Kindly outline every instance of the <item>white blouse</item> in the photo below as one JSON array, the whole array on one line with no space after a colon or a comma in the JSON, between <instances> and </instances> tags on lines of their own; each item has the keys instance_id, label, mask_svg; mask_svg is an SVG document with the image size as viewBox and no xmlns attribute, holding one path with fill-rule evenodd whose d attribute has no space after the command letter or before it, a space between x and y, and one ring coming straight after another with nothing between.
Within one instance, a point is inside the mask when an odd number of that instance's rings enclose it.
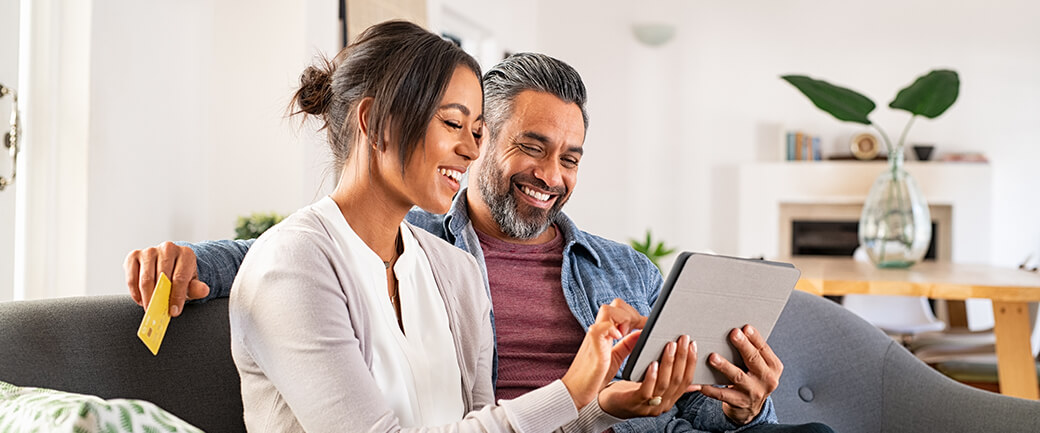
<instances>
[{"instance_id":1,"label":"white blouse","mask_svg":"<svg viewBox=\"0 0 1040 433\"><path fill-rule=\"evenodd\" d=\"M358 271L350 276L362 290L367 309L374 312L371 334L373 354L371 372L385 399L399 419L401 427L431 426L458 422L465 414L461 385L461 373L444 303L434 279L428 258L408 228L402 223L399 229L404 250L393 267L398 283L403 333L399 325L387 289L386 268L381 258L364 243L348 224L334 200L327 196L314 205L323 219L327 221L335 242L343 256Z\"/></svg>"}]
</instances>

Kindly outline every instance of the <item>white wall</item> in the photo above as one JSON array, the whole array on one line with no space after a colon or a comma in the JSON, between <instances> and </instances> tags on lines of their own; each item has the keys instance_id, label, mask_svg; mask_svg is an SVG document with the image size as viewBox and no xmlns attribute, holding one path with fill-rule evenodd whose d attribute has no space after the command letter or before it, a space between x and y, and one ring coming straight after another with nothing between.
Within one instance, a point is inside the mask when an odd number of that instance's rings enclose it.
<instances>
[{"instance_id":1,"label":"white wall","mask_svg":"<svg viewBox=\"0 0 1040 433\"><path fill-rule=\"evenodd\" d=\"M88 294L126 293L121 266L126 252L170 239L197 240L232 237L235 217L257 211L290 212L318 198L327 160L316 134L284 119L285 106L302 70L316 52L338 50L336 2L312 0L285 5L280 2L207 2L143 3L124 0L99 0L82 4L48 2L32 20L51 25L34 44L32 75L36 91L30 110L40 126L27 135L37 145L35 162L29 162L34 191L23 258L26 298ZM85 109L79 115L64 106L70 76L77 103L82 99ZM75 28L86 32L72 39L61 23L78 16ZM78 72L50 59L73 59ZM69 134L67 124L81 125Z\"/></svg>"},{"instance_id":2,"label":"white wall","mask_svg":"<svg viewBox=\"0 0 1040 433\"><path fill-rule=\"evenodd\" d=\"M15 187L11 185L0 193L0 301L12 300L13 295L14 253ZM18 55L19 9L19 1L2 1L0 5L0 83L17 90L18 82L18 64L16 60ZM3 140L3 134L9 130L10 109L12 100L10 95L0 100L0 139ZM0 175L6 179L10 179L12 168L11 158L0 141Z\"/></svg>"},{"instance_id":3,"label":"white wall","mask_svg":"<svg viewBox=\"0 0 1040 433\"><path fill-rule=\"evenodd\" d=\"M319 49L334 54L338 43L336 2L219 1L139 2L128 0L97 0L94 15L90 144L87 289L90 294L125 292L121 264L128 251L172 239L193 241L233 237L235 217L257 211L290 212L316 199L325 166L312 134L294 132L298 122L284 120L285 109L300 73Z\"/></svg>"},{"instance_id":4,"label":"white wall","mask_svg":"<svg viewBox=\"0 0 1040 433\"><path fill-rule=\"evenodd\" d=\"M872 97L880 107L871 118L895 135L907 117L886 107L899 89L933 67L956 68L962 79L960 99L942 118L917 122L908 141L935 142L939 152L976 150L985 152L994 167L992 263L1015 266L1029 254L1040 255L1040 202L1036 197L1040 178L1040 131L1035 125L1040 115L1040 17L1040 5L1024 0L955 2L882 0L855 4L817 0L722 2L659 1L633 8L630 2L582 0L569 2L541 1L538 8L538 49L569 62L581 72L589 88L591 121L578 189L567 210L587 229L618 240L641 235L647 227L684 249L711 249L723 254L737 252L737 168L740 164L777 158L776 136L783 127L810 130L824 136L825 149L835 151L860 127L836 121L820 111L777 76L788 73L805 73L852 87ZM661 21L677 25L676 38L663 47L640 46L631 35L632 22Z\"/></svg>"}]
</instances>

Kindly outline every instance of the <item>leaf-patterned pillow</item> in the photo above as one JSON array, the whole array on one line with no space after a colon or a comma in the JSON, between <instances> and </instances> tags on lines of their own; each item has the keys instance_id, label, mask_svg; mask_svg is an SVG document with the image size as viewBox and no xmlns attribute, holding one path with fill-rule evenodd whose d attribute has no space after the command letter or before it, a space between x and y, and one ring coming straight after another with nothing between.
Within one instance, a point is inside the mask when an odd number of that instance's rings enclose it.
<instances>
[{"instance_id":1,"label":"leaf-patterned pillow","mask_svg":"<svg viewBox=\"0 0 1040 433\"><path fill-rule=\"evenodd\" d=\"M105 400L95 396L70 393L41 388L19 387L0 381L0 433L48 433L52 432L95 433L139 432L148 433L203 433L199 429L170 414L148 401L121 399Z\"/></svg>"}]
</instances>

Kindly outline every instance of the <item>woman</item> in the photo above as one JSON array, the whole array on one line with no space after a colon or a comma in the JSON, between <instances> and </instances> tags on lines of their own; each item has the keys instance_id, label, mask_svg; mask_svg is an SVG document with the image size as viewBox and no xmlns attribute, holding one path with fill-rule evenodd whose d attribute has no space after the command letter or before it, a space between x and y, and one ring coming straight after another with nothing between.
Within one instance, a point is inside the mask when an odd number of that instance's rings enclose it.
<instances>
[{"instance_id":1,"label":"woman","mask_svg":"<svg viewBox=\"0 0 1040 433\"><path fill-rule=\"evenodd\" d=\"M605 414L591 410L577 412L591 404L635 341L633 332L614 349L612 344L646 320L620 300L602 309L567 374L559 381L494 407L490 368L493 346L489 307L478 266L468 254L402 220L414 205L439 214L447 211L464 171L478 155L482 128L482 90L476 61L450 43L408 22L385 22L367 30L332 61L305 70L293 102L302 112L321 118L340 177L333 194L298 211L262 236L250 250L235 280L230 309L233 357L242 380L246 427L251 431L386 431L435 425L446 431L550 431L566 424L575 429L601 428Z\"/></svg>"}]
</instances>

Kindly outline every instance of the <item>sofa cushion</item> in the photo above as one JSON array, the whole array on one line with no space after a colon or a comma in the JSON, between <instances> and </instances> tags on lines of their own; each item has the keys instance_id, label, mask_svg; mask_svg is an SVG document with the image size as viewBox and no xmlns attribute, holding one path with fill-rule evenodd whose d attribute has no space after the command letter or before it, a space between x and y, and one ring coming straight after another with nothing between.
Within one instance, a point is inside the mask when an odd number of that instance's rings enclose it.
<instances>
[{"instance_id":1,"label":"sofa cushion","mask_svg":"<svg viewBox=\"0 0 1040 433\"><path fill-rule=\"evenodd\" d=\"M122 399L104 400L99 397L40 388L22 388L0 381L0 432L46 432L95 433L139 432L202 433L202 431L146 401Z\"/></svg>"}]
</instances>

